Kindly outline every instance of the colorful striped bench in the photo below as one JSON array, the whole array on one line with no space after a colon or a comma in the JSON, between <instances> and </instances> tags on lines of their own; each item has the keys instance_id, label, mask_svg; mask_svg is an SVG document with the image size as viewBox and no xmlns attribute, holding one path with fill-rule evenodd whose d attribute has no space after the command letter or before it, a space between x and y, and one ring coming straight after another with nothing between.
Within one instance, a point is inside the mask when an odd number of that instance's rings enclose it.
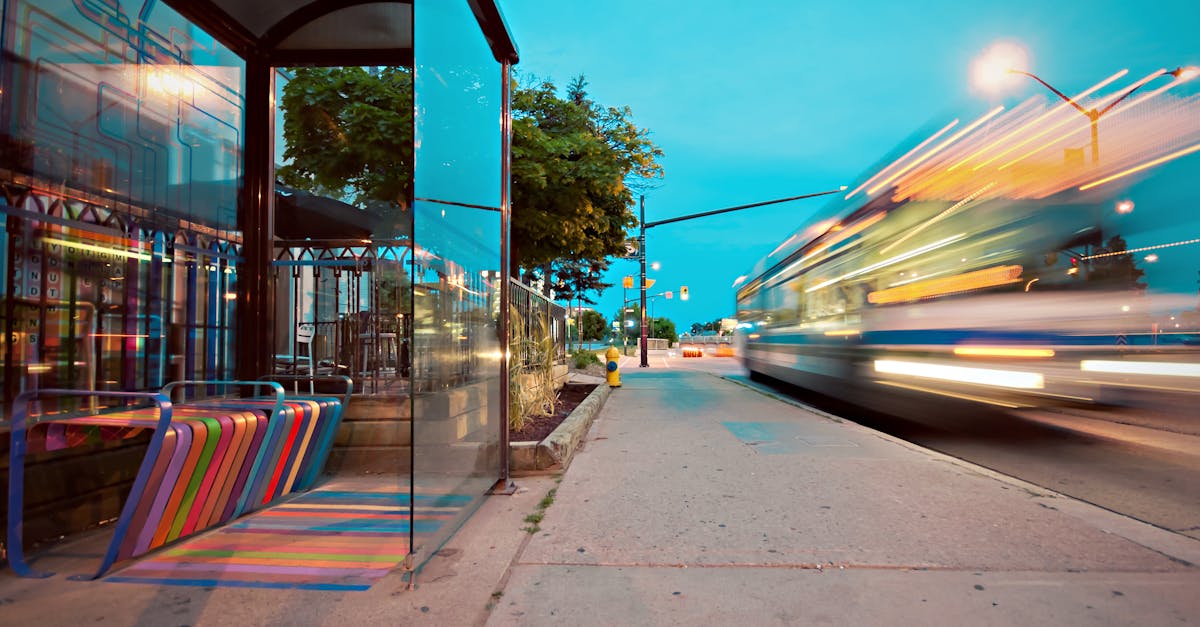
<instances>
[{"instance_id":1,"label":"colorful striped bench","mask_svg":"<svg viewBox=\"0 0 1200 627\"><path fill-rule=\"evenodd\" d=\"M51 451L101 440L127 439L152 429L150 443L132 488L120 515L107 553L96 575L76 579L93 579L102 575L117 561L132 558L205 529L218 526L290 494L310 488L320 474L353 386L348 378L340 377L347 389L343 399L313 394L288 397L278 381L238 382L187 381L170 384L157 394L45 390L19 395L13 413L9 502L9 532L10 562L21 577L50 576L30 569L23 558L21 530L25 452ZM116 410L90 415L41 415L26 427L29 401L38 396L95 396L153 400L158 407ZM171 395L182 388L200 386L249 386L270 391L269 397L218 399L171 404Z\"/></svg>"}]
</instances>

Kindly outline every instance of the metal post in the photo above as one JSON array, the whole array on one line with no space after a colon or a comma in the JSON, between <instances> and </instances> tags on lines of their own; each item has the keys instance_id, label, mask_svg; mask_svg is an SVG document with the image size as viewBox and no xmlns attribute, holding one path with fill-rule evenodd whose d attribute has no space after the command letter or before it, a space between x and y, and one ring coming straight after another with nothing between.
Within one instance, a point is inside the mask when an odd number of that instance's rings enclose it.
<instances>
[{"instance_id":1,"label":"metal post","mask_svg":"<svg viewBox=\"0 0 1200 627\"><path fill-rule=\"evenodd\" d=\"M1091 155L1093 165L1098 165L1100 156L1099 155L1100 149L1098 135L1098 123L1100 115L1093 110L1094 114L1088 116L1091 120Z\"/></svg>"},{"instance_id":2,"label":"metal post","mask_svg":"<svg viewBox=\"0 0 1200 627\"><path fill-rule=\"evenodd\" d=\"M274 334L274 294L272 263L274 252L273 204L274 188L272 146L274 135L274 73L270 64L260 57L254 56L246 60L245 123L243 162L243 182L238 201L238 220L242 238L243 265L238 270L236 342L237 341L238 378L252 380L273 371L273 347L269 343Z\"/></svg>"},{"instance_id":3,"label":"metal post","mask_svg":"<svg viewBox=\"0 0 1200 627\"><path fill-rule=\"evenodd\" d=\"M497 493L513 495L517 486L512 482L509 455L509 423L510 375L509 354L511 350L511 325L510 314L511 288L510 284L511 230L510 186L511 174L511 135L512 131L510 65L506 60L501 66L501 101L503 106L501 121L501 178L500 219L501 225L499 287L500 307L498 329L501 352L499 374L500 378L499 413L501 475L493 489Z\"/></svg>"},{"instance_id":4,"label":"metal post","mask_svg":"<svg viewBox=\"0 0 1200 627\"><path fill-rule=\"evenodd\" d=\"M640 258L640 282L639 286L640 296L640 309L639 313L640 323L640 360L639 367L648 367L648 347L646 323L646 249L645 226L644 194L640 198L639 244Z\"/></svg>"},{"instance_id":5,"label":"metal post","mask_svg":"<svg viewBox=\"0 0 1200 627\"><path fill-rule=\"evenodd\" d=\"M626 356L628 355L627 347L626 314L626 308L629 301L626 288L623 281L623 299L620 311L620 335L622 342L622 354Z\"/></svg>"}]
</instances>

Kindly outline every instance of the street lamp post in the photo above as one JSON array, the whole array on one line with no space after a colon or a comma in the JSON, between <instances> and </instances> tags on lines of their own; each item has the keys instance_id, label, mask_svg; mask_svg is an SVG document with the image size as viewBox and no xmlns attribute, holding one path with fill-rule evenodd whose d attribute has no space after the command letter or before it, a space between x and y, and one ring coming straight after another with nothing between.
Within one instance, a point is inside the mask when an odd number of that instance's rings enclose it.
<instances>
[{"instance_id":1,"label":"street lamp post","mask_svg":"<svg viewBox=\"0 0 1200 627\"><path fill-rule=\"evenodd\" d=\"M644 194L640 198L639 252L641 269L641 276L639 285L641 310L641 334L639 367L649 367L648 358L646 324L646 240L645 231L650 228L667 224L763 206L823 196L838 193L845 190L847 186L842 186L837 189L814 193L735 206L655 221L649 223L645 222L644 199Z\"/></svg>"},{"instance_id":2,"label":"street lamp post","mask_svg":"<svg viewBox=\"0 0 1200 627\"><path fill-rule=\"evenodd\" d=\"M1177 79L1181 77L1190 78L1200 73L1200 69L1192 67L1178 67L1174 70L1170 71L1161 70L1138 82L1102 109L1095 107L1086 109L1074 99L1066 95L1036 75L1027 71L1008 68L1008 73L1026 76L1036 81L1048 89L1061 99L1069 104L1089 119L1091 134L1091 154L1093 166L1098 164L1100 153L1098 131L1098 125L1100 118L1129 96L1151 81L1162 76L1170 75Z\"/></svg>"}]
</instances>

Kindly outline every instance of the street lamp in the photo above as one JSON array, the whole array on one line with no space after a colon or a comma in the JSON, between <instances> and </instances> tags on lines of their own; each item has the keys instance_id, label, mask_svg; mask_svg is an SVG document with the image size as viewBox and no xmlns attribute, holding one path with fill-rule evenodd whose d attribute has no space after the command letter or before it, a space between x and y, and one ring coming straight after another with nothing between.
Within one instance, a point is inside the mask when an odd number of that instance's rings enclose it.
<instances>
[{"instance_id":1,"label":"street lamp","mask_svg":"<svg viewBox=\"0 0 1200 627\"><path fill-rule=\"evenodd\" d=\"M1101 109L1096 107L1086 109L1074 99L1067 96L1036 75L1030 72L1011 68L1006 71L1011 74L1021 75L1031 78L1044 86L1089 119L1091 134L1091 151L1092 161L1094 165L1099 163L1099 152L1098 123L1102 116L1111 110L1117 105L1152 80L1160 77L1169 75L1177 79L1189 80L1200 73L1200 69L1192 67L1178 67L1172 71L1159 70L1135 84L1114 100Z\"/></svg>"},{"instance_id":2,"label":"street lamp","mask_svg":"<svg viewBox=\"0 0 1200 627\"><path fill-rule=\"evenodd\" d=\"M1130 87L1126 91L1103 107L1086 108L1077 101L1060 91L1032 72L1014 68L1028 67L1028 58L1023 48L1011 42L999 42L986 50L973 61L971 69L972 82L978 87L987 91L998 91L1012 85L1008 77L1024 76L1035 80L1089 119L1091 134L1091 153L1093 166L1099 163L1098 123L1101 118L1128 97L1153 80L1166 75L1185 81L1200 75L1200 68L1192 66L1182 66L1170 71L1158 70Z\"/></svg>"},{"instance_id":3,"label":"street lamp","mask_svg":"<svg viewBox=\"0 0 1200 627\"><path fill-rule=\"evenodd\" d=\"M648 345L646 323L646 242L645 231L650 228L667 224L736 211L763 206L817 197L845 191L848 187L844 185L837 189L730 207L655 221L649 223L645 222L645 199L643 194L639 200L640 210L639 233L640 282L639 286L641 311L640 340L640 360L639 367L649 367L648 358ZM681 300L686 300L685 287L681 291Z\"/></svg>"}]
</instances>

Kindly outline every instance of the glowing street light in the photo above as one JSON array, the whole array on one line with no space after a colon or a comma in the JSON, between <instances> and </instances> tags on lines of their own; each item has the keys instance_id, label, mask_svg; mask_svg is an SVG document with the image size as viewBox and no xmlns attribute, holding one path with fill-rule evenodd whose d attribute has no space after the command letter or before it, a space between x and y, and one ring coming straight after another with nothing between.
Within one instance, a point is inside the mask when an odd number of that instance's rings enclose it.
<instances>
[{"instance_id":1,"label":"glowing street light","mask_svg":"<svg viewBox=\"0 0 1200 627\"><path fill-rule=\"evenodd\" d=\"M1139 81L1101 109L1097 107L1086 109L1073 98L1066 95L1032 72L1021 69L1030 66L1027 54L1020 45L1012 42L1004 41L992 45L973 61L971 67L971 78L973 86L987 93L996 93L1010 87L1018 75L1030 78L1038 82L1089 119L1091 130L1091 152L1093 165L1099 163L1098 121L1109 111L1152 80L1164 76L1171 76L1181 82L1187 81L1200 76L1200 67L1182 66L1170 71L1160 70Z\"/></svg>"},{"instance_id":2,"label":"glowing street light","mask_svg":"<svg viewBox=\"0 0 1200 627\"><path fill-rule=\"evenodd\" d=\"M1124 200L1117 203L1116 208L1117 213L1122 214L1127 214L1133 211L1134 207L1134 203L1129 200Z\"/></svg>"},{"instance_id":3,"label":"glowing street light","mask_svg":"<svg viewBox=\"0 0 1200 627\"><path fill-rule=\"evenodd\" d=\"M1013 41L1001 41L991 45L972 61L970 68L971 84L984 93L995 94L1014 88L1021 80L1010 72L1010 68L1030 67L1030 58L1024 47Z\"/></svg>"}]
</instances>

